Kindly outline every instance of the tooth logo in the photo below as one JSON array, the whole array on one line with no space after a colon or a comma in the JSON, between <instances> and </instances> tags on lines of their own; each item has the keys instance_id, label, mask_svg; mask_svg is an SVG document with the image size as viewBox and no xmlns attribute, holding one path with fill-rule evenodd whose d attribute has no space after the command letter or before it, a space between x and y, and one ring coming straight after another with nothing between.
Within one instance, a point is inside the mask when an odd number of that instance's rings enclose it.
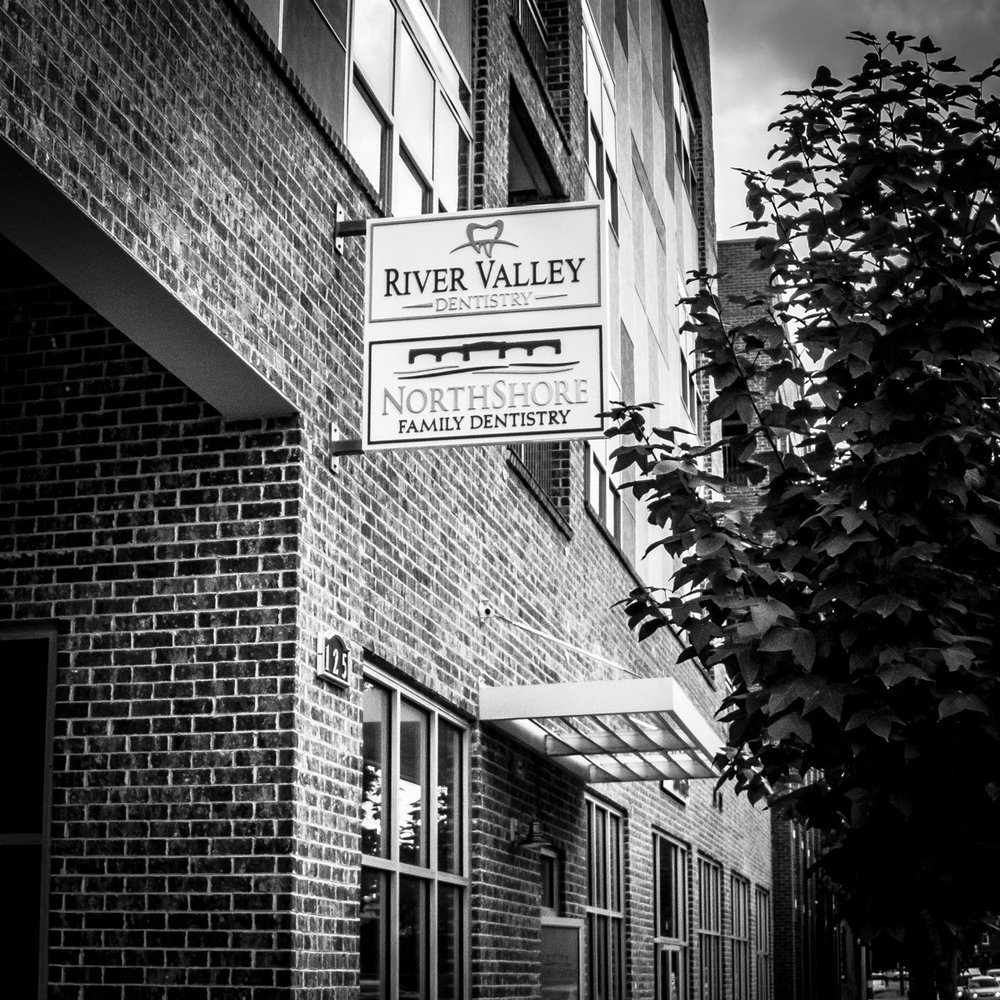
<instances>
[{"instance_id":1,"label":"tooth logo","mask_svg":"<svg viewBox=\"0 0 1000 1000\"><path fill-rule=\"evenodd\" d=\"M504 226L503 221L498 219L489 224L484 225L473 222L466 227L467 242L456 247L450 252L453 253L465 248L471 248L478 254L482 254L492 259L494 248L498 245L517 247L517 244L500 238L503 232Z\"/></svg>"}]
</instances>

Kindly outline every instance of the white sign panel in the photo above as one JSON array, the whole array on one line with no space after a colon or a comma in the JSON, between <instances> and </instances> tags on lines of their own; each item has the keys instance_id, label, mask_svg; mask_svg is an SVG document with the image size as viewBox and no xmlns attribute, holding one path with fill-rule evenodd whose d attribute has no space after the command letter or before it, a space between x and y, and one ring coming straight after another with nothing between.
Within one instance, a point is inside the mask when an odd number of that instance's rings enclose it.
<instances>
[{"instance_id":1,"label":"white sign panel","mask_svg":"<svg viewBox=\"0 0 1000 1000\"><path fill-rule=\"evenodd\" d=\"M607 313L604 206L590 203L369 221L366 286L364 447L369 449L600 436L603 430Z\"/></svg>"}]
</instances>

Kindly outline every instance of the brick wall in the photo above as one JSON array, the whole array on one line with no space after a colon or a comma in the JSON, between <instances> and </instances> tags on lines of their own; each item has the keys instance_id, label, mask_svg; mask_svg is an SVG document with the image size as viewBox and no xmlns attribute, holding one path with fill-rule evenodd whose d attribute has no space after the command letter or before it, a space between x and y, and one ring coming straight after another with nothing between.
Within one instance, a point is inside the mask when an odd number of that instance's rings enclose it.
<instances>
[{"instance_id":1,"label":"brick wall","mask_svg":"<svg viewBox=\"0 0 1000 1000\"><path fill-rule=\"evenodd\" d=\"M225 424L188 391L45 275L22 266L17 287L0 287L0 325L4 329L0 425L4 521L0 619L54 619L60 629L53 772L50 995L63 996L161 995L164 986L220 984L236 995L251 985L277 987L289 983L293 748L292 733L298 505L298 431L293 422Z\"/></svg>"},{"instance_id":2,"label":"brick wall","mask_svg":"<svg viewBox=\"0 0 1000 1000\"><path fill-rule=\"evenodd\" d=\"M639 647L614 604L635 583L583 506L583 446L569 450L571 541L493 447L352 455L331 462L327 434L332 420L350 436L360 422L362 240L335 255L330 225L335 201L354 218L378 210L353 164L238 4L154 2L127 8L69 2L45 6L12 1L0 13L2 136L273 382L299 409L295 419L235 423L221 418L98 316L42 275L4 282L4 493L0 587L5 621L56 620L59 627L51 910L52 996L95 997L355 997L359 903L360 685L356 670L344 693L315 680L316 636L336 630L408 683L467 718L474 737L472 825L473 996L513 999L537 996L536 976L495 965L537 949L537 858L508 849L509 816L542 809L547 831L566 852L566 911L579 915L586 894L581 784L476 723L479 684L621 677L617 672L476 615L477 599L649 676L669 668L708 717L719 695L695 664L674 665L680 644L665 630ZM628 814L629 967L635 997L652 997L652 831L656 826L767 885L766 823L741 802L714 811L708 782L695 783L687 806L679 806L654 783L605 789ZM508 4L495 0L477 5L475 203L500 204L506 195L507 90L513 77L568 191L578 191L580 96L546 98L510 39ZM579 65L579 13L568 12L564 34L570 80Z\"/></svg>"}]
</instances>

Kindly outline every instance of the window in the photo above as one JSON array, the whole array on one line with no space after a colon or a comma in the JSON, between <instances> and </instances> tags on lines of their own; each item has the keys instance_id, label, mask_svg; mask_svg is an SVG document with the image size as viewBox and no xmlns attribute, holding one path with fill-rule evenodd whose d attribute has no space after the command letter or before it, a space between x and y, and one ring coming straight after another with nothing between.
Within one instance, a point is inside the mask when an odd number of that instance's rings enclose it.
<instances>
[{"instance_id":1,"label":"window","mask_svg":"<svg viewBox=\"0 0 1000 1000\"><path fill-rule=\"evenodd\" d=\"M771 917L770 894L766 889L758 886L755 890L755 916L754 941L757 993L757 1000L771 1000L773 994L771 952Z\"/></svg>"},{"instance_id":2,"label":"window","mask_svg":"<svg viewBox=\"0 0 1000 1000\"><path fill-rule=\"evenodd\" d=\"M677 66L673 64L672 77L675 156L679 178L690 198L694 200L697 184L695 164L696 136L694 119L691 112L691 102Z\"/></svg>"},{"instance_id":3,"label":"window","mask_svg":"<svg viewBox=\"0 0 1000 1000\"><path fill-rule=\"evenodd\" d=\"M249 6L283 55L310 96L338 134L343 134L347 53L348 0L248 0Z\"/></svg>"},{"instance_id":4,"label":"window","mask_svg":"<svg viewBox=\"0 0 1000 1000\"><path fill-rule=\"evenodd\" d=\"M594 193L606 202L609 222L614 232L618 233L618 193L616 155L616 123L613 76L599 39L600 35L593 20L589 4L584 4L584 86L587 126L584 137L585 141L587 170Z\"/></svg>"},{"instance_id":5,"label":"window","mask_svg":"<svg viewBox=\"0 0 1000 1000\"><path fill-rule=\"evenodd\" d=\"M688 851L684 846L660 834L654 833L655 892L655 927L654 936L657 1000L687 1000L688 936L687 924L688 904Z\"/></svg>"},{"instance_id":6,"label":"window","mask_svg":"<svg viewBox=\"0 0 1000 1000\"><path fill-rule=\"evenodd\" d=\"M732 915L732 952L733 1000L750 1000L751 993L750 942L750 882L734 872L730 880Z\"/></svg>"},{"instance_id":7,"label":"window","mask_svg":"<svg viewBox=\"0 0 1000 1000\"><path fill-rule=\"evenodd\" d=\"M465 994L464 947L468 885L466 851L466 811L467 737L463 728L429 703L401 691L379 675L365 680L363 699L363 749L361 915L360 941L361 997L382 1000L457 1000Z\"/></svg>"},{"instance_id":8,"label":"window","mask_svg":"<svg viewBox=\"0 0 1000 1000\"><path fill-rule=\"evenodd\" d=\"M472 57L472 0L356 0L349 19L349 0L248 0L249 5L304 87L337 133L346 136L347 145L359 166L396 215L459 210L467 207L468 152L470 144L469 91Z\"/></svg>"},{"instance_id":9,"label":"window","mask_svg":"<svg viewBox=\"0 0 1000 1000\"><path fill-rule=\"evenodd\" d=\"M631 503L626 503L625 496L632 497L631 491L626 489L619 491L616 481L622 477L611 471L613 464L611 455L619 445L618 439L596 439L587 442L584 453L585 463L585 495L591 514L605 530L614 543L631 562L634 558L635 538L635 512L634 497ZM609 401L622 400L622 391L616 373L612 370L609 374Z\"/></svg>"},{"instance_id":10,"label":"window","mask_svg":"<svg viewBox=\"0 0 1000 1000\"><path fill-rule=\"evenodd\" d=\"M6 878L5 891L7 912L17 915L4 934L4 986L10 997L47 997L47 967L45 942L47 933L48 844L52 726L52 704L55 664L55 635L48 629L20 629L0 634L0 657L10 706L16 704L20 729L27 737L18 741L17 765L8 769L5 778L5 807L0 816L0 855L3 859Z\"/></svg>"},{"instance_id":11,"label":"window","mask_svg":"<svg viewBox=\"0 0 1000 1000\"><path fill-rule=\"evenodd\" d=\"M469 0L431 0L427 7L410 0L365 0L354 5L351 52L352 69L347 114L347 144L362 170L396 216L460 210L467 206L466 178L471 126L467 109L468 88L462 75L471 67L471 5Z\"/></svg>"},{"instance_id":12,"label":"window","mask_svg":"<svg viewBox=\"0 0 1000 1000\"><path fill-rule=\"evenodd\" d=\"M543 847L539 853L540 885L540 908L543 916L559 916L561 909L561 870L559 854L554 850Z\"/></svg>"},{"instance_id":13,"label":"window","mask_svg":"<svg viewBox=\"0 0 1000 1000\"><path fill-rule=\"evenodd\" d=\"M603 804L588 798L587 802L588 884L586 918L588 1000L622 1000L624 993L624 946L623 819L620 813Z\"/></svg>"},{"instance_id":14,"label":"window","mask_svg":"<svg viewBox=\"0 0 1000 1000\"><path fill-rule=\"evenodd\" d=\"M698 857L698 932L700 983L700 1000L722 1000L723 973L722 936L722 869L720 865L704 857Z\"/></svg>"},{"instance_id":15,"label":"window","mask_svg":"<svg viewBox=\"0 0 1000 1000\"><path fill-rule=\"evenodd\" d=\"M540 983L542 1000L557 998L577 998L581 996L583 958L582 941L583 924L581 920L562 916L562 856L556 849L542 847L539 852L540 896Z\"/></svg>"}]
</instances>

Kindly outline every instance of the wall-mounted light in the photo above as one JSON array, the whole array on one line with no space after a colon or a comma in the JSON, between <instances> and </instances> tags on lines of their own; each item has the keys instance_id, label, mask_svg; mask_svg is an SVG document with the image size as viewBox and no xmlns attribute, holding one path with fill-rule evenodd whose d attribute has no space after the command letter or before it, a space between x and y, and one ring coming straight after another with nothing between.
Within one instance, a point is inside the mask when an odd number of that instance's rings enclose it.
<instances>
[{"instance_id":1,"label":"wall-mounted light","mask_svg":"<svg viewBox=\"0 0 1000 1000\"><path fill-rule=\"evenodd\" d=\"M545 836L537 819L521 820L511 816L510 823L510 844L512 849L523 850L553 849L554 845L550 839Z\"/></svg>"}]
</instances>

